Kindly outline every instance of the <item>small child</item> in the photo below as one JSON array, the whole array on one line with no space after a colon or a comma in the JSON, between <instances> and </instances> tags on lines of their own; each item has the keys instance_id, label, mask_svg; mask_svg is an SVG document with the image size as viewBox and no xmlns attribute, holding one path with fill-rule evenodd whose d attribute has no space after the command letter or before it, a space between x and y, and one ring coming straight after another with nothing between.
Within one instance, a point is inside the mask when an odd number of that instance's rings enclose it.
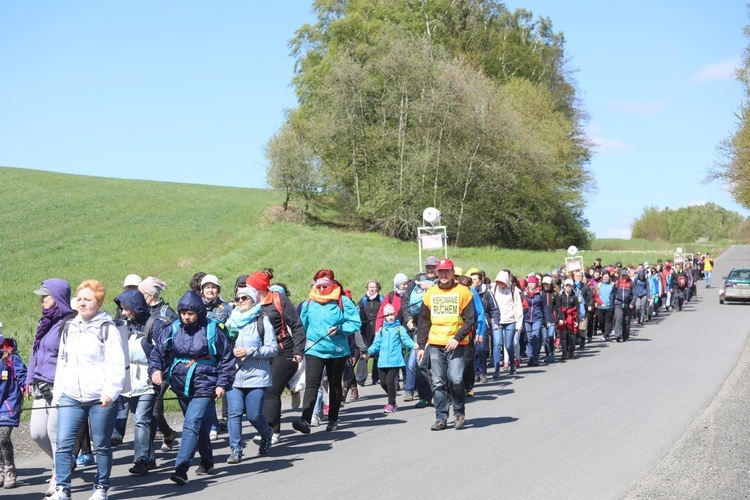
<instances>
[{"instance_id":1,"label":"small child","mask_svg":"<svg viewBox=\"0 0 750 500\"><path fill-rule=\"evenodd\" d=\"M11 436L12 429L19 426L23 398L22 381L26 380L27 369L20 356L17 352L17 342L13 339L4 337L2 331L2 325L0 322L0 346L2 350L2 360L0 367L0 453L4 466L0 473L0 482L4 489L10 489L16 486L17 474L14 462L14 451Z\"/></svg>"},{"instance_id":2,"label":"small child","mask_svg":"<svg viewBox=\"0 0 750 500\"><path fill-rule=\"evenodd\" d=\"M404 354L404 349L412 349L415 344L405 329L396 318L395 308L392 304L388 304L383 308L384 321L383 326L376 332L373 344L361 357L365 359L379 353L378 362L379 377L381 386L388 395L388 403L384 408L384 413L393 413L396 409L396 378L400 370L405 367Z\"/></svg>"}]
</instances>

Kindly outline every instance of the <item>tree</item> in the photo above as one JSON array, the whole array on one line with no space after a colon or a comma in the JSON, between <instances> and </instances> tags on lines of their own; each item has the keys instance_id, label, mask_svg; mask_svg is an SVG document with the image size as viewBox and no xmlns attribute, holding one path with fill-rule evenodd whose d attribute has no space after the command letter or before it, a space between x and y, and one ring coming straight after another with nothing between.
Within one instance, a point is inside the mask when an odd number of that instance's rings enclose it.
<instances>
[{"instance_id":1,"label":"tree","mask_svg":"<svg viewBox=\"0 0 750 500\"><path fill-rule=\"evenodd\" d=\"M736 70L736 76L743 86L744 98L739 109L735 114L737 121L737 129L732 136L722 141L717 149L723 159L715 164L707 176L707 181L718 180L724 182L735 201L744 207L750 209L750 125L749 121L750 117L750 47L745 48L742 66ZM750 39L750 24L744 28L744 35Z\"/></svg>"},{"instance_id":2,"label":"tree","mask_svg":"<svg viewBox=\"0 0 750 500\"><path fill-rule=\"evenodd\" d=\"M701 239L712 240L730 238L734 236L743 223L744 219L741 215L709 202L703 205L685 207L674 210L666 208L662 211L653 206L645 208L641 217L632 224L632 237L649 240L679 243L697 241Z\"/></svg>"}]
</instances>

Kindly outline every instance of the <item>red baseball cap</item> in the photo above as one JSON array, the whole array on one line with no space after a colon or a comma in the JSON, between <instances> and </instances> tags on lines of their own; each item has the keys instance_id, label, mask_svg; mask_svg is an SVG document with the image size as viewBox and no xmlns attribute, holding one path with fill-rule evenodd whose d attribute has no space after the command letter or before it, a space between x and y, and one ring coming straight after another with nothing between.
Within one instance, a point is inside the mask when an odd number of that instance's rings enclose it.
<instances>
[{"instance_id":1,"label":"red baseball cap","mask_svg":"<svg viewBox=\"0 0 750 500\"><path fill-rule=\"evenodd\" d=\"M450 270L454 269L454 265L452 261L449 259L441 259L437 264L436 269L439 270Z\"/></svg>"}]
</instances>

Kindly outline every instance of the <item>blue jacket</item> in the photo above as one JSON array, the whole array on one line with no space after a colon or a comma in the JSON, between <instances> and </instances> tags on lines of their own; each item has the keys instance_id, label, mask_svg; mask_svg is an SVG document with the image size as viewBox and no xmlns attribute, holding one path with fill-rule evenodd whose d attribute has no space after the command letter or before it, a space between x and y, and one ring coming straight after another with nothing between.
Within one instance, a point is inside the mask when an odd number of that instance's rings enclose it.
<instances>
[{"instance_id":1,"label":"blue jacket","mask_svg":"<svg viewBox=\"0 0 750 500\"><path fill-rule=\"evenodd\" d=\"M346 296L341 296L341 303L343 307L343 312L337 300L332 300L321 304L311 299L303 301L300 316L306 334L308 350L306 354L317 357L327 359L345 357L349 357L350 353L348 337L361 330L361 320L359 311L353 302ZM335 335L329 336L328 331L331 326L338 326L339 330Z\"/></svg>"},{"instance_id":2,"label":"blue jacket","mask_svg":"<svg viewBox=\"0 0 750 500\"><path fill-rule=\"evenodd\" d=\"M228 303L219 297L209 302L204 302L207 313L207 318L223 324L228 320L232 310ZM179 303L178 305L178 311L179 309Z\"/></svg>"},{"instance_id":3,"label":"blue jacket","mask_svg":"<svg viewBox=\"0 0 750 500\"><path fill-rule=\"evenodd\" d=\"M601 281L598 285L599 296L603 304L599 305L599 309L607 310L612 308L614 304L614 295L615 287L612 281L607 282Z\"/></svg>"},{"instance_id":4,"label":"blue jacket","mask_svg":"<svg viewBox=\"0 0 750 500\"><path fill-rule=\"evenodd\" d=\"M632 282L633 283L634 293L637 298L645 297L650 295L649 290L649 285L648 281L645 276L645 272L640 271Z\"/></svg>"},{"instance_id":5,"label":"blue jacket","mask_svg":"<svg viewBox=\"0 0 750 500\"><path fill-rule=\"evenodd\" d=\"M533 294L533 297L527 296L525 289L522 293L522 297L526 302L527 306L524 310L524 322L528 323L532 323L536 321L541 321L544 323L550 323L551 321L548 309L547 310L546 302L541 292Z\"/></svg>"},{"instance_id":6,"label":"blue jacket","mask_svg":"<svg viewBox=\"0 0 750 500\"><path fill-rule=\"evenodd\" d=\"M384 322L382 328L376 333L374 342L367 351L370 356L377 354L379 355L377 364L378 368L400 368L405 366L404 356L402 350L402 344L409 349L413 349L415 344L408 334L407 330L402 326L398 320L391 323Z\"/></svg>"},{"instance_id":7,"label":"blue jacket","mask_svg":"<svg viewBox=\"0 0 750 500\"><path fill-rule=\"evenodd\" d=\"M485 310L482 299L477 290L472 286L468 287L472 291L475 314L476 336L484 336L486 333L487 324L486 323Z\"/></svg>"},{"instance_id":8,"label":"blue jacket","mask_svg":"<svg viewBox=\"0 0 750 500\"><path fill-rule=\"evenodd\" d=\"M613 306L616 308L627 308L632 305L634 307L637 299L635 292L633 294L633 285L629 279L623 280L621 277L615 284L615 289Z\"/></svg>"},{"instance_id":9,"label":"blue jacket","mask_svg":"<svg viewBox=\"0 0 750 500\"><path fill-rule=\"evenodd\" d=\"M248 352L244 359L236 358L236 373L233 388L255 388L272 386L270 359L276 356L279 351L278 343L269 318L263 314L257 317L257 321L263 321L264 329L263 340L260 336L256 319L241 327L235 343L235 348L246 348ZM235 309L230 317L238 315Z\"/></svg>"},{"instance_id":10,"label":"blue jacket","mask_svg":"<svg viewBox=\"0 0 750 500\"><path fill-rule=\"evenodd\" d=\"M21 358L17 353L17 344L15 340L11 338L5 338L2 342L2 351L9 351L8 355L1 365L2 375L0 379L0 426L18 427L20 420L21 411L23 400L23 394L22 389L27 376L27 369Z\"/></svg>"},{"instance_id":11,"label":"blue jacket","mask_svg":"<svg viewBox=\"0 0 750 500\"><path fill-rule=\"evenodd\" d=\"M25 384L30 386L35 381L54 383L61 334L60 329L62 319L73 312L70 306L70 286L67 281L57 278L53 278L41 282L46 286L55 302L61 313L41 340L36 352L31 352Z\"/></svg>"},{"instance_id":12,"label":"blue jacket","mask_svg":"<svg viewBox=\"0 0 750 500\"><path fill-rule=\"evenodd\" d=\"M210 355L208 340L209 321L204 303L195 291L189 289L178 302L178 311L189 310L196 312L199 320L186 326L181 319L173 324L171 329L164 329L155 342L149 358L149 376L158 370L162 371L164 379L169 378L173 390L177 395L200 396L214 395L218 386L230 391L235 378L234 355L222 327L215 323L215 358ZM198 361L190 364L191 359ZM191 381L187 385L188 375Z\"/></svg>"}]
</instances>

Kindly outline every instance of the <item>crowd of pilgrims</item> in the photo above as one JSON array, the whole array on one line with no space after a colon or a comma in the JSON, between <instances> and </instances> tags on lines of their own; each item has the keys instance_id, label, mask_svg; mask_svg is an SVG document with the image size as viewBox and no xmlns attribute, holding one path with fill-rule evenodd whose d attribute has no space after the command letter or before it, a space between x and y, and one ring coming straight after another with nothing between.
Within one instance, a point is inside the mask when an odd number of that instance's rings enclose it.
<instances>
[{"instance_id":1,"label":"crowd of pilgrims","mask_svg":"<svg viewBox=\"0 0 750 500\"><path fill-rule=\"evenodd\" d=\"M156 453L177 453L170 480L179 485L188 484L188 472L197 451L200 459L195 475L207 475L215 465L212 444L226 432L230 448L227 464L239 464L247 450L241 431L244 415L257 433L252 440L264 456L281 440L282 401L291 400L291 407L300 413L291 426L303 435L324 423L327 432L336 432L343 404L359 399L359 386L379 383L386 395L384 413L398 411L397 398L418 408L435 407L437 419L431 430L447 428L448 400L453 403L455 429L465 427L464 398L473 396L475 384L522 372L522 367L570 361L592 341L628 342L633 324L642 325L663 312L679 311L697 295L698 280L710 287L713 259L702 255L690 261L603 265L598 258L591 267L570 263L549 272L517 276L509 269L500 270L492 280L483 270L457 268L450 259L426 258L423 270L410 279L404 272L395 275L387 292L376 278L366 282L364 295L358 299L336 280L333 270L321 269L313 277L309 293L295 304L285 283L275 282L272 268L237 277L233 289L222 288L218 276L197 272L174 309L160 297L168 284L155 277L126 276L122 291L113 299L118 309L114 317L103 310L105 291L99 280L85 280L73 292L66 279L45 279L36 291L42 310L27 366L18 354L17 341L0 333L3 365L0 386L0 448L2 463L0 483L6 489L16 486L17 474L10 431L19 425L23 398L31 398L30 436L53 461L47 496L56 499L71 499L71 481L76 469L97 465L90 499L106 499L110 484L112 448L123 445L128 417L133 416L133 475L146 475L157 468ZM447 308L452 334L460 330L456 344L434 345L429 307L438 307L428 291L432 289L470 291L470 314ZM183 414L181 433L171 427L164 414L164 400L176 399ZM447 366L437 365L433 353L453 353ZM442 373L459 366L459 375Z\"/></svg>"}]
</instances>

